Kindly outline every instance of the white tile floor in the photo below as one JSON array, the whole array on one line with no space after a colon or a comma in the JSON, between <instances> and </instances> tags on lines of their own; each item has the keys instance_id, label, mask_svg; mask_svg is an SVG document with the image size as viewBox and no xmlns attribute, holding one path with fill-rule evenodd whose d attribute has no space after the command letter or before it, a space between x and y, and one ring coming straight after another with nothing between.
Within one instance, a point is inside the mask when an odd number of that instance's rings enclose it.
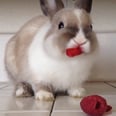
<instances>
[{"instance_id":1,"label":"white tile floor","mask_svg":"<svg viewBox=\"0 0 116 116\"><path fill-rule=\"evenodd\" d=\"M82 111L79 104L80 104L81 99L79 98L73 98L68 96L62 95L60 95L56 96L56 98L54 102L41 102L36 100L32 97L33 98L17 98L13 97L13 86L12 88L11 84L5 83L0 83L0 116L37 116L87 116ZM104 115L105 116L116 116L116 83L106 83L102 82L100 83L90 83L85 85L85 87L87 90L87 95L97 94L102 96L105 97L108 103L109 104L113 107L112 112L109 113Z\"/></svg>"}]
</instances>

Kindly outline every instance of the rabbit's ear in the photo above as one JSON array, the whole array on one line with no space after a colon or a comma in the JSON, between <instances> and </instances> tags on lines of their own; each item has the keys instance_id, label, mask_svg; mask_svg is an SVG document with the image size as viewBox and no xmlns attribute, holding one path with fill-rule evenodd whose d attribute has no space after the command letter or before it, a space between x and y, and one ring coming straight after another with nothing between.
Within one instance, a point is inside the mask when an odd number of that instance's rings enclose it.
<instances>
[{"instance_id":1,"label":"rabbit's ear","mask_svg":"<svg viewBox=\"0 0 116 116\"><path fill-rule=\"evenodd\" d=\"M92 0L75 0L75 6L81 9L83 9L87 11L89 14L91 12L92 6Z\"/></svg>"},{"instance_id":2,"label":"rabbit's ear","mask_svg":"<svg viewBox=\"0 0 116 116\"><path fill-rule=\"evenodd\" d=\"M61 9L64 8L64 4L63 4L62 0L40 0L40 5L43 12L46 16L53 17L54 14Z\"/></svg>"}]
</instances>

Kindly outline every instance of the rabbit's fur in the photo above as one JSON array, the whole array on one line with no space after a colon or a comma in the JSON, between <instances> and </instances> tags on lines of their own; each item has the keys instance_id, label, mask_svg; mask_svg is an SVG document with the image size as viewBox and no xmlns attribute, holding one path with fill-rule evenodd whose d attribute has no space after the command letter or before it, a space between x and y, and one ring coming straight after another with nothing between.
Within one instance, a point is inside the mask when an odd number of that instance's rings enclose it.
<instances>
[{"instance_id":1,"label":"rabbit's fur","mask_svg":"<svg viewBox=\"0 0 116 116\"><path fill-rule=\"evenodd\" d=\"M43 11L45 15L39 16L34 18L24 25L10 40L7 45L6 52L5 60L6 68L10 78L14 83L16 87L16 96L30 96L34 93L36 99L43 100L49 100L54 99L53 93L59 91L67 91L70 96L78 97L83 96L84 90L82 87L82 83L88 78L92 66L94 61L96 52L98 47L98 43L94 32L91 26L92 24L90 16L85 10L76 8L71 9L65 8L61 0L47 0L40 0L41 6ZM82 44L81 48L83 49L83 54L71 58L66 55L66 49L77 46L77 44Z\"/></svg>"}]
</instances>

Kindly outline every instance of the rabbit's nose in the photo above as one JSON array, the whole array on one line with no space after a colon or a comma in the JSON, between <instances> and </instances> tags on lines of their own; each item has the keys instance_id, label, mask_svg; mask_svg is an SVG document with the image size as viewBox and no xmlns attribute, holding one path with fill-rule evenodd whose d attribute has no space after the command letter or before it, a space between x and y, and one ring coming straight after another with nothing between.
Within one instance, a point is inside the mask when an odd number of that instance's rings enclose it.
<instances>
[{"instance_id":1,"label":"rabbit's nose","mask_svg":"<svg viewBox=\"0 0 116 116\"><path fill-rule=\"evenodd\" d=\"M87 43L87 40L83 41L76 41L74 38L74 42L78 44L77 45L81 46Z\"/></svg>"}]
</instances>

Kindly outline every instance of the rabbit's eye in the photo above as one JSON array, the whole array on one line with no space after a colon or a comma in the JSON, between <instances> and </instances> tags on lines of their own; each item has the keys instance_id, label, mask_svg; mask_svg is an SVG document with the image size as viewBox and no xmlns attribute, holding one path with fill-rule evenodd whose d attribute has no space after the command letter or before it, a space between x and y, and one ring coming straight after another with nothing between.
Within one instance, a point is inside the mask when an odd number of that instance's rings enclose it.
<instances>
[{"instance_id":1,"label":"rabbit's eye","mask_svg":"<svg viewBox=\"0 0 116 116\"><path fill-rule=\"evenodd\" d=\"M86 34L87 34L91 32L92 30L92 25L90 25L84 28L85 35Z\"/></svg>"},{"instance_id":2,"label":"rabbit's eye","mask_svg":"<svg viewBox=\"0 0 116 116\"><path fill-rule=\"evenodd\" d=\"M64 28L64 23L62 22L60 22L58 26L58 29L60 29Z\"/></svg>"},{"instance_id":3,"label":"rabbit's eye","mask_svg":"<svg viewBox=\"0 0 116 116\"><path fill-rule=\"evenodd\" d=\"M93 28L93 27L91 24L89 27L88 27L91 32Z\"/></svg>"}]
</instances>

